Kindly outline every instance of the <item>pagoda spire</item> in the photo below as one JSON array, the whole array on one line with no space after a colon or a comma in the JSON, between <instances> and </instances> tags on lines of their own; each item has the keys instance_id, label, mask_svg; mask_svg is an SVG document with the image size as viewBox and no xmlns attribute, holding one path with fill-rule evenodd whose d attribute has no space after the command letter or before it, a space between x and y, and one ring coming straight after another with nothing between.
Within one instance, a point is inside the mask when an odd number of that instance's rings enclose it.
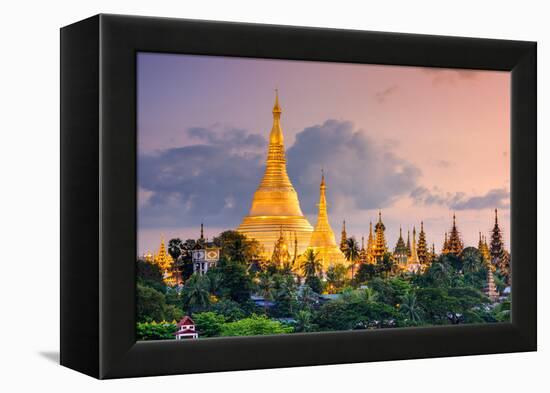
<instances>
[{"instance_id":1,"label":"pagoda spire","mask_svg":"<svg viewBox=\"0 0 550 393\"><path fill-rule=\"evenodd\" d=\"M287 172L283 131L281 125L282 110L279 101L278 90L276 90L274 103L272 111L273 119L270 134L264 173L261 181L253 196L250 212L244 218L237 230L249 238L257 240L263 248L262 256L266 259L270 257L279 238L279 226L283 223L285 228L294 230L298 238L298 253L302 253L306 250L313 228L302 212L297 193L292 184Z\"/></svg>"},{"instance_id":2,"label":"pagoda spire","mask_svg":"<svg viewBox=\"0 0 550 393\"><path fill-rule=\"evenodd\" d=\"M374 238L373 233L372 222L373 221L369 222L369 233L367 243L367 258L368 262L373 262L374 260L373 252L374 244Z\"/></svg>"},{"instance_id":3,"label":"pagoda spire","mask_svg":"<svg viewBox=\"0 0 550 393\"><path fill-rule=\"evenodd\" d=\"M429 262L429 253L428 244L427 246L425 231L424 233L423 221L421 221L421 229L419 234L419 238L417 246L417 253L419 261L422 265L427 265Z\"/></svg>"},{"instance_id":4,"label":"pagoda spire","mask_svg":"<svg viewBox=\"0 0 550 393\"><path fill-rule=\"evenodd\" d=\"M273 123L269 139L268 153L266 163L266 167L263 178L257 191L265 189L272 189L277 188L286 190L294 193L291 203L286 204L293 209L293 214L288 215L297 215L301 216L302 214L297 198L296 194L288 176L286 166L286 158L285 153L284 138L280 120L282 112L280 105L279 106L278 92L276 91L275 103L273 109ZM252 210L255 207L253 202Z\"/></svg>"},{"instance_id":5,"label":"pagoda spire","mask_svg":"<svg viewBox=\"0 0 550 393\"><path fill-rule=\"evenodd\" d=\"M317 224L312 235L312 244L313 242L315 233L324 233L323 237L328 236L327 241L328 239L332 246L332 243L336 244L334 238L334 234L330 225L328 218L326 196L326 186L324 174L322 171L322 177L320 185L320 194L318 206L318 215Z\"/></svg>"},{"instance_id":6,"label":"pagoda spire","mask_svg":"<svg viewBox=\"0 0 550 393\"><path fill-rule=\"evenodd\" d=\"M453 223L447 245L447 253L452 254L458 257L462 252L463 248L463 244L458 230L456 224L456 216L453 212Z\"/></svg>"},{"instance_id":7,"label":"pagoda spire","mask_svg":"<svg viewBox=\"0 0 550 393\"><path fill-rule=\"evenodd\" d=\"M361 247L359 255L360 259L359 257L361 263L366 263L367 261L367 250L365 249L364 240L364 236L361 236Z\"/></svg>"},{"instance_id":8,"label":"pagoda spire","mask_svg":"<svg viewBox=\"0 0 550 393\"><path fill-rule=\"evenodd\" d=\"M344 253L347 248L348 248L347 239L346 225L346 221L344 219L343 221L343 225L341 235L340 248Z\"/></svg>"},{"instance_id":9,"label":"pagoda spire","mask_svg":"<svg viewBox=\"0 0 550 393\"><path fill-rule=\"evenodd\" d=\"M273 116L273 126L270 135L270 143L281 144L279 145L284 145L284 138L282 130L280 123L280 120L282 112L279 102L278 93L278 89L275 89L275 101L272 112Z\"/></svg>"},{"instance_id":10,"label":"pagoda spire","mask_svg":"<svg viewBox=\"0 0 550 393\"><path fill-rule=\"evenodd\" d=\"M319 254L319 258L323 264L323 270L326 271L330 264L337 263L346 263L346 258L336 243L335 236L328 219L326 196L326 185L323 171L320 186L320 194L318 206L318 212L317 223L311 236L309 247Z\"/></svg>"},{"instance_id":11,"label":"pagoda spire","mask_svg":"<svg viewBox=\"0 0 550 393\"><path fill-rule=\"evenodd\" d=\"M487 283L484 288L484 292L485 294L493 303L497 301L499 297L499 294L495 284L494 279L493 273L491 269L487 269Z\"/></svg>"},{"instance_id":12,"label":"pagoda spire","mask_svg":"<svg viewBox=\"0 0 550 393\"><path fill-rule=\"evenodd\" d=\"M200 240L203 241L204 241L204 226L202 222L201 221L200 232Z\"/></svg>"},{"instance_id":13,"label":"pagoda spire","mask_svg":"<svg viewBox=\"0 0 550 393\"><path fill-rule=\"evenodd\" d=\"M416 229L414 225L413 227L412 236L411 251L411 255L409 259L409 264L417 264L419 263L419 259L417 251L416 240Z\"/></svg>"},{"instance_id":14,"label":"pagoda spire","mask_svg":"<svg viewBox=\"0 0 550 393\"><path fill-rule=\"evenodd\" d=\"M405 264L407 262L408 254L407 248L405 244L404 240L402 236L402 230L401 225L399 231L399 236L398 240L394 249L394 257L397 261L397 262L401 264Z\"/></svg>"},{"instance_id":15,"label":"pagoda spire","mask_svg":"<svg viewBox=\"0 0 550 393\"><path fill-rule=\"evenodd\" d=\"M498 221L498 211L495 207L495 221L493 229L492 228L490 247L490 254L491 262L494 267L498 267L502 274L508 277L509 264L507 260L502 237L502 232L499 226Z\"/></svg>"},{"instance_id":16,"label":"pagoda spire","mask_svg":"<svg viewBox=\"0 0 550 393\"><path fill-rule=\"evenodd\" d=\"M373 255L377 260L381 260L383 256L387 251L387 247L385 237L385 226L382 221L381 212L379 209L379 216L377 224L375 226L375 237L373 251Z\"/></svg>"},{"instance_id":17,"label":"pagoda spire","mask_svg":"<svg viewBox=\"0 0 550 393\"><path fill-rule=\"evenodd\" d=\"M410 257L411 255L411 249L410 234L410 230L407 230L407 242L406 246L407 252L407 256Z\"/></svg>"}]
</instances>

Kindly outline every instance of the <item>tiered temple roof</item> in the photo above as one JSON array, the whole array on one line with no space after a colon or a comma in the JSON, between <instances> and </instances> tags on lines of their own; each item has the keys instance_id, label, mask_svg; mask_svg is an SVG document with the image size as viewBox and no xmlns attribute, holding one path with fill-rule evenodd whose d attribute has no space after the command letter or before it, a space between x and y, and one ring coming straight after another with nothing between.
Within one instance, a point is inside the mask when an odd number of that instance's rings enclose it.
<instances>
[{"instance_id":1,"label":"tiered temple roof","mask_svg":"<svg viewBox=\"0 0 550 393\"><path fill-rule=\"evenodd\" d=\"M379 218L377 223L375 226L375 237L373 249L373 256L376 260L380 260L387 251L387 246L385 236L385 226L382 221L380 210L379 213Z\"/></svg>"},{"instance_id":2,"label":"tiered temple roof","mask_svg":"<svg viewBox=\"0 0 550 393\"><path fill-rule=\"evenodd\" d=\"M420 268L421 267L417 252L416 239L416 229L413 225L411 249L411 254L407 262L407 270L411 272L417 272Z\"/></svg>"},{"instance_id":3,"label":"tiered temple roof","mask_svg":"<svg viewBox=\"0 0 550 393\"><path fill-rule=\"evenodd\" d=\"M400 264L406 264L408 257L408 252L407 247L402 236L402 228L400 227L398 240L394 249L394 253L393 254L396 261Z\"/></svg>"},{"instance_id":4,"label":"tiered temple roof","mask_svg":"<svg viewBox=\"0 0 550 393\"><path fill-rule=\"evenodd\" d=\"M429 260L429 252L423 225L423 221L421 221L421 230L420 230L418 242L417 247L417 251L419 262L424 266L428 265L430 261Z\"/></svg>"},{"instance_id":5,"label":"tiered temple roof","mask_svg":"<svg viewBox=\"0 0 550 393\"><path fill-rule=\"evenodd\" d=\"M463 247L463 243L456 225L456 217L453 213L453 224L447 240L447 232L446 235L446 239L444 247L444 254L452 254L458 256L462 253Z\"/></svg>"},{"instance_id":6,"label":"tiered temple roof","mask_svg":"<svg viewBox=\"0 0 550 393\"><path fill-rule=\"evenodd\" d=\"M347 239L346 224L346 223L344 219L343 223L341 235L340 246L341 251L344 253L348 247Z\"/></svg>"},{"instance_id":7,"label":"tiered temple roof","mask_svg":"<svg viewBox=\"0 0 550 393\"><path fill-rule=\"evenodd\" d=\"M374 253L374 243L375 245L373 233L372 222L370 222L369 225L369 234L367 242L367 262L370 263L374 263L375 261L373 251Z\"/></svg>"}]
</instances>

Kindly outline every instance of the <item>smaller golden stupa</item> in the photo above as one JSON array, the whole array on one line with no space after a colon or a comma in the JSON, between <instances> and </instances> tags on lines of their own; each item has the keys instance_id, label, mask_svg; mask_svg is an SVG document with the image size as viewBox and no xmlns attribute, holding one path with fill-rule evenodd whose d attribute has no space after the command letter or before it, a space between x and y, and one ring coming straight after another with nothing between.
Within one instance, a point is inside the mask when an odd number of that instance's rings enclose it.
<instances>
[{"instance_id":1,"label":"smaller golden stupa","mask_svg":"<svg viewBox=\"0 0 550 393\"><path fill-rule=\"evenodd\" d=\"M317 254L317 258L322 262L323 270L325 273L329 266L341 263L347 264L347 260L336 242L334 233L330 225L328 218L326 196L326 187L324 175L323 173L320 188L320 198L318 206L318 214L317 223L311 236L308 249L309 247Z\"/></svg>"}]
</instances>

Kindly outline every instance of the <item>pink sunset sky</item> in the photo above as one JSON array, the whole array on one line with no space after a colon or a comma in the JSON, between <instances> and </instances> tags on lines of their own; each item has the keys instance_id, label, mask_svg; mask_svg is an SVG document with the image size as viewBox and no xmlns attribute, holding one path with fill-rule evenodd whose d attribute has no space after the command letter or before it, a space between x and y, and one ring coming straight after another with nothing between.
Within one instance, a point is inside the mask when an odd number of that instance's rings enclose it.
<instances>
[{"instance_id":1,"label":"pink sunset sky","mask_svg":"<svg viewBox=\"0 0 550 393\"><path fill-rule=\"evenodd\" d=\"M262 175L275 88L279 90L289 174L299 196L302 209L314 226L321 167L326 171L330 221L339 241L342 220L346 220L348 232L359 240L368 234L369 221L375 221L381 208L389 248L393 250L401 225L405 234L423 220L428 242L440 250L445 232L451 226L453 211L457 217L457 224L466 245L477 245L479 231L488 236L494 222L494 208L498 208L505 244L509 249L510 131L510 74L505 72L218 57L139 53L138 58L138 254L157 250L160 237L197 238L200 222L204 222L207 236L212 237L222 230L236 228L249 209L252 195Z\"/></svg>"}]
</instances>

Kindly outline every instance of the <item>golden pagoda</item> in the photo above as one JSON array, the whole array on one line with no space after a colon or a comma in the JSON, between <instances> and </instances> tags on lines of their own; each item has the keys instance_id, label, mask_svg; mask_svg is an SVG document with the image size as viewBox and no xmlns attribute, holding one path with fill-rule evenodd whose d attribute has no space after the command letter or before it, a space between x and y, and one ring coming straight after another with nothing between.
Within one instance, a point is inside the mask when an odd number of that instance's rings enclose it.
<instances>
[{"instance_id":1,"label":"golden pagoda","mask_svg":"<svg viewBox=\"0 0 550 393\"><path fill-rule=\"evenodd\" d=\"M164 240L161 236L161 242L159 248L159 252L154 257L154 262L159 268L162 274L163 280L167 285L172 286L176 285L176 278L173 271L174 265L174 261L172 257L166 250Z\"/></svg>"},{"instance_id":2,"label":"golden pagoda","mask_svg":"<svg viewBox=\"0 0 550 393\"><path fill-rule=\"evenodd\" d=\"M346 258L336 242L334 233L328 220L326 196L326 188L325 179L323 173L320 188L320 198L318 206L318 216L317 223L311 237L308 248L313 249L319 259L322 263L323 271L326 271L330 265L347 262Z\"/></svg>"},{"instance_id":3,"label":"golden pagoda","mask_svg":"<svg viewBox=\"0 0 550 393\"><path fill-rule=\"evenodd\" d=\"M271 258L271 263L278 268L281 268L290 271L294 267L297 256L297 240L295 235L293 242L292 240L290 234L284 234L281 226L280 234L278 239L274 246L273 252ZM294 251L291 255L291 248ZM292 242L294 247L291 246Z\"/></svg>"},{"instance_id":4,"label":"golden pagoda","mask_svg":"<svg viewBox=\"0 0 550 393\"><path fill-rule=\"evenodd\" d=\"M369 225L369 234L367 244L367 262L372 264L375 263L374 254L373 256L374 246L374 238L372 228L372 222L370 222Z\"/></svg>"},{"instance_id":5,"label":"golden pagoda","mask_svg":"<svg viewBox=\"0 0 550 393\"><path fill-rule=\"evenodd\" d=\"M274 247L280 236L281 228L285 231L294 233L296 237L298 253L303 253L308 246L313 228L301 211L300 205L297 194L287 174L283 132L281 127L280 120L282 111L279 103L277 89L273 111L273 124L270 135L265 171L259 186L254 195L250 211L244 218L237 230L248 237L257 240L263 248L263 256L267 258L271 257Z\"/></svg>"},{"instance_id":6,"label":"golden pagoda","mask_svg":"<svg viewBox=\"0 0 550 393\"><path fill-rule=\"evenodd\" d=\"M408 252L407 247L402 236L402 229L400 226L399 232L399 236L398 240L394 249L393 255L396 262L401 266L406 265L408 258Z\"/></svg>"},{"instance_id":7,"label":"golden pagoda","mask_svg":"<svg viewBox=\"0 0 550 393\"><path fill-rule=\"evenodd\" d=\"M159 247L159 251L154 257L154 262L159 268L163 272L172 268L173 263L173 259L170 254L166 251L165 243L164 242L164 238L161 238L161 242Z\"/></svg>"},{"instance_id":8,"label":"golden pagoda","mask_svg":"<svg viewBox=\"0 0 550 393\"><path fill-rule=\"evenodd\" d=\"M379 216L377 224L375 226L375 236L372 255L377 262L381 261L385 253L388 251L385 238L385 226L382 221L380 210L379 212Z\"/></svg>"},{"instance_id":9,"label":"golden pagoda","mask_svg":"<svg viewBox=\"0 0 550 393\"><path fill-rule=\"evenodd\" d=\"M348 246L347 239L348 241L346 229L346 223L344 219L341 235L340 248L342 252L345 252L347 250Z\"/></svg>"},{"instance_id":10,"label":"golden pagoda","mask_svg":"<svg viewBox=\"0 0 550 393\"><path fill-rule=\"evenodd\" d=\"M416 235L416 231L415 226L413 226L412 237L411 250L411 254L407 262L407 270L410 272L417 272L420 270L421 266L418 255L417 250Z\"/></svg>"},{"instance_id":11,"label":"golden pagoda","mask_svg":"<svg viewBox=\"0 0 550 393\"><path fill-rule=\"evenodd\" d=\"M453 224L451 230L450 235L447 242L446 250L447 250L446 254L452 254L456 256L460 256L464 247L458 230L456 224L456 217L453 213Z\"/></svg>"},{"instance_id":12,"label":"golden pagoda","mask_svg":"<svg viewBox=\"0 0 550 393\"><path fill-rule=\"evenodd\" d=\"M490 253L485 237L479 231L479 235L478 250L482 258L483 262L486 266L494 268L494 267L490 262L491 260Z\"/></svg>"}]
</instances>

